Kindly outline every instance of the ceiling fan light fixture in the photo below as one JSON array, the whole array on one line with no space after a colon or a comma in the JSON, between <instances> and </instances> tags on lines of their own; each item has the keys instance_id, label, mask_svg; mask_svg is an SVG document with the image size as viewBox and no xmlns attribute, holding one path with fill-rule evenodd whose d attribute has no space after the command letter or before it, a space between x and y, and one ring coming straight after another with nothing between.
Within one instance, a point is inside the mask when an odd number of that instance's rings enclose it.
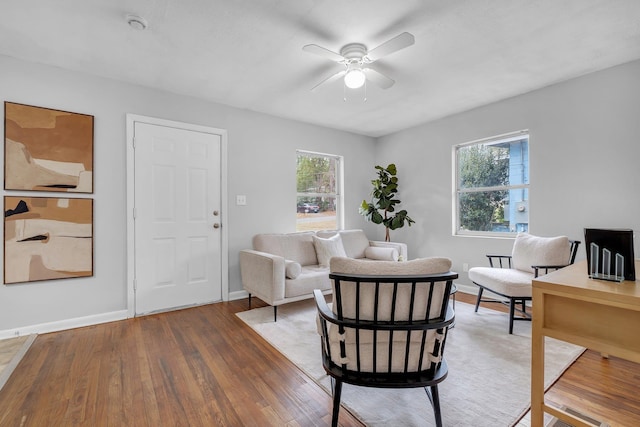
<instances>
[{"instance_id":1,"label":"ceiling fan light fixture","mask_svg":"<svg viewBox=\"0 0 640 427\"><path fill-rule=\"evenodd\" d=\"M303 51L318 55L347 67L326 78L314 86L311 90L315 91L320 85L333 82L342 77L346 94L346 89L357 89L364 86L369 82L383 89L388 89L396 82L368 65L384 57L414 44L416 39L412 34L405 32L370 50L363 43L350 43L343 46L338 53L315 44L309 44L302 47Z\"/></svg>"},{"instance_id":2,"label":"ceiling fan light fixture","mask_svg":"<svg viewBox=\"0 0 640 427\"><path fill-rule=\"evenodd\" d=\"M356 89L361 87L365 84L366 77L364 73L360 67L356 67L352 68L350 68L347 72L344 77L344 83L346 87L352 89Z\"/></svg>"}]
</instances>

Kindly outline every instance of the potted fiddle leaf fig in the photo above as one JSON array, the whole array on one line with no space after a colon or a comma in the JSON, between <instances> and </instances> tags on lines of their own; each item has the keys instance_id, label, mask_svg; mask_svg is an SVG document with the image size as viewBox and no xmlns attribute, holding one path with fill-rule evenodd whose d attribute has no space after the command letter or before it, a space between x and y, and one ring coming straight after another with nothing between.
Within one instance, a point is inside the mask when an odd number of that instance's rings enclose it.
<instances>
[{"instance_id":1,"label":"potted fiddle leaf fig","mask_svg":"<svg viewBox=\"0 0 640 427\"><path fill-rule=\"evenodd\" d=\"M397 169L395 164L390 164L385 168L375 165L378 175L377 179L372 180L373 189L371 193L372 198L370 202L363 200L358 212L368 220L376 224L383 224L386 230L385 241L390 241L390 230L394 230L403 227L406 223L409 227L414 221L408 215L407 210L400 210L396 212L396 206L402 202L395 198L398 191L398 186Z\"/></svg>"}]
</instances>

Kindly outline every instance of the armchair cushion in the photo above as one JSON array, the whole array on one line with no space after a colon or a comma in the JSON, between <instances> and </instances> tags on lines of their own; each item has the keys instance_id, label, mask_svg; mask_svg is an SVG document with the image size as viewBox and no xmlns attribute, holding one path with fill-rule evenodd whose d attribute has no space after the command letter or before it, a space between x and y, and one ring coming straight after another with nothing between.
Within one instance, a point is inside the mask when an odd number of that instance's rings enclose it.
<instances>
[{"instance_id":1,"label":"armchair cushion","mask_svg":"<svg viewBox=\"0 0 640 427\"><path fill-rule=\"evenodd\" d=\"M384 261L368 262L364 260L356 260L348 258L332 258L330 266L331 273L375 276L420 275L444 273L449 271L451 267L451 259L435 257L431 258L417 259L405 262ZM356 294L355 287L341 289L343 315L347 318L355 318L356 312ZM395 316L396 320L409 320L409 301L406 297L410 291L409 286L399 289ZM369 292L362 292L360 296L360 319L373 319L374 295L373 289L369 288ZM392 287L389 283L380 295L388 297L389 304L380 304L378 316L378 320L390 320ZM414 307L414 313L424 313L427 306L417 303L427 301L428 286L423 286L416 291L416 303ZM433 301L442 301L444 288L434 288ZM439 311L432 307L432 314ZM335 310L335 304L331 307Z\"/></svg>"},{"instance_id":2,"label":"armchair cushion","mask_svg":"<svg viewBox=\"0 0 640 427\"><path fill-rule=\"evenodd\" d=\"M313 235L313 240L319 265L325 267L329 267L329 262L332 257L347 257L340 234L337 234L328 238L321 238Z\"/></svg>"},{"instance_id":3,"label":"armchair cushion","mask_svg":"<svg viewBox=\"0 0 640 427\"><path fill-rule=\"evenodd\" d=\"M493 290L503 295L526 297L531 297L532 293L531 282L534 274L520 270L504 268L482 267L475 267L469 270L469 279L475 283L481 284L489 289Z\"/></svg>"},{"instance_id":4,"label":"armchair cushion","mask_svg":"<svg viewBox=\"0 0 640 427\"><path fill-rule=\"evenodd\" d=\"M451 267L451 260L447 258L435 257L427 258L416 259L404 262L382 261L374 263L369 263L363 260L356 260L348 258L338 258L331 261L330 267L331 273L337 273L363 275L376 275L380 276L393 275L414 275L435 274L449 271Z\"/></svg>"},{"instance_id":5,"label":"armchair cushion","mask_svg":"<svg viewBox=\"0 0 640 427\"><path fill-rule=\"evenodd\" d=\"M513 268L525 272L534 273L534 269L530 268L534 265L568 265L570 260L570 242L567 236L551 237L540 237L531 235L527 233L519 233L515 240L512 252L512 256Z\"/></svg>"},{"instance_id":6,"label":"armchair cushion","mask_svg":"<svg viewBox=\"0 0 640 427\"><path fill-rule=\"evenodd\" d=\"M378 247L368 246L365 251L365 256L367 259L378 260L394 261L398 261L399 255L397 249L393 248L382 247Z\"/></svg>"}]
</instances>

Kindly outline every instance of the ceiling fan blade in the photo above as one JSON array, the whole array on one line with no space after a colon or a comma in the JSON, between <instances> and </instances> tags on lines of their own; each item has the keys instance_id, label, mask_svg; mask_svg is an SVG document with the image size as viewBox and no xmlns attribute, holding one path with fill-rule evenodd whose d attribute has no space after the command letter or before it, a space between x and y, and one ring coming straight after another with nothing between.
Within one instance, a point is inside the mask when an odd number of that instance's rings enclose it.
<instances>
[{"instance_id":1,"label":"ceiling fan blade","mask_svg":"<svg viewBox=\"0 0 640 427\"><path fill-rule=\"evenodd\" d=\"M363 70L365 74L367 79L383 89L387 89L394 85L395 81L385 75L374 69L370 68L364 68Z\"/></svg>"},{"instance_id":2,"label":"ceiling fan blade","mask_svg":"<svg viewBox=\"0 0 640 427\"><path fill-rule=\"evenodd\" d=\"M405 32L387 41L375 48L368 52L366 56L369 62L373 62L383 57L402 49L412 45L415 43L415 38L411 33Z\"/></svg>"},{"instance_id":3,"label":"ceiling fan blade","mask_svg":"<svg viewBox=\"0 0 640 427\"><path fill-rule=\"evenodd\" d=\"M303 46L303 51L321 56L333 61L338 62L344 61L346 59L339 54L317 45L313 44Z\"/></svg>"},{"instance_id":4,"label":"ceiling fan blade","mask_svg":"<svg viewBox=\"0 0 640 427\"><path fill-rule=\"evenodd\" d=\"M316 91L316 89L322 85L335 81L342 77L346 74L346 70L342 70L333 74L321 81L317 84L311 89L312 92Z\"/></svg>"}]
</instances>

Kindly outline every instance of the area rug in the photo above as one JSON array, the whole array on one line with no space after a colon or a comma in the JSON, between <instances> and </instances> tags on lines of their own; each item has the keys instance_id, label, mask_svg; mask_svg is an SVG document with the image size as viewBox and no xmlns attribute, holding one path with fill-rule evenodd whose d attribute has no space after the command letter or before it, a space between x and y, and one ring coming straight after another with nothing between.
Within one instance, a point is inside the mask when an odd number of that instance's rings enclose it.
<instances>
[{"instance_id":1,"label":"area rug","mask_svg":"<svg viewBox=\"0 0 640 427\"><path fill-rule=\"evenodd\" d=\"M26 353L35 339L37 335L31 335L8 339L2 340L0 342L0 390L4 386L7 381L20 361Z\"/></svg>"},{"instance_id":2,"label":"area rug","mask_svg":"<svg viewBox=\"0 0 640 427\"><path fill-rule=\"evenodd\" d=\"M475 314L473 305L457 302L455 327L450 331L446 346L445 357L449 366L449 376L439 387L444 426L512 426L526 413L530 405L530 368L531 322L516 322L512 336L507 333L508 318L505 313L482 308ZM330 394L330 380L322 368L320 342L316 329L316 309L313 299L279 306L277 323L273 319L273 307L265 307L238 313L241 319L322 387ZM368 426L402 425L407 426L431 426L435 424L432 409L423 389L378 389L359 387L344 384L341 404ZM545 385L549 387L582 352L584 348L546 337L545 346Z\"/></svg>"}]
</instances>

